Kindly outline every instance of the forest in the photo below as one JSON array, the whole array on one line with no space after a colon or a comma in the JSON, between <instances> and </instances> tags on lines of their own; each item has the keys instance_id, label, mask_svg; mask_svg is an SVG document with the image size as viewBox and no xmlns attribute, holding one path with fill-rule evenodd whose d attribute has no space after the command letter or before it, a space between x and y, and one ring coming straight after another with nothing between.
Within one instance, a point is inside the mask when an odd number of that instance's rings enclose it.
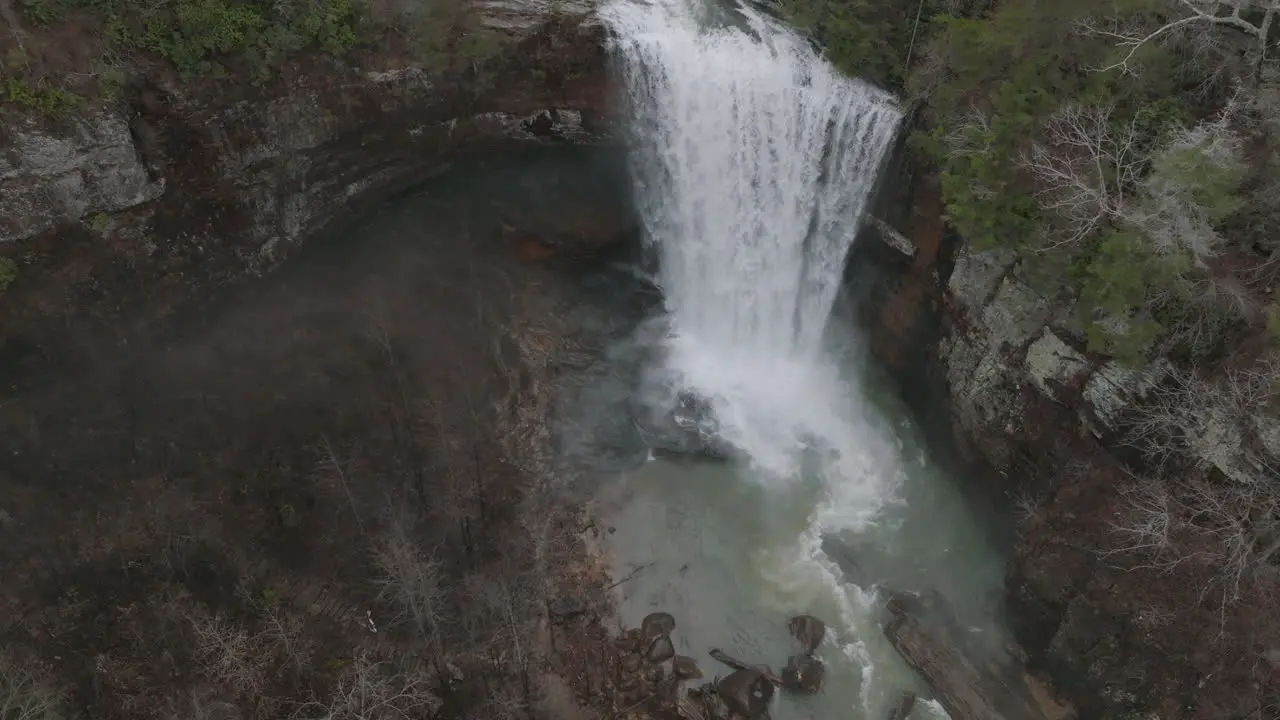
<instances>
[{"instance_id":1,"label":"forest","mask_svg":"<svg viewBox=\"0 0 1280 720\"><path fill-rule=\"evenodd\" d=\"M810 31L840 67L899 92L918 112L911 145L916 158L939 176L947 222L971 252L1013 253L1020 272L1051 305L1071 309L1055 330L1100 361L1115 359L1134 369L1161 366L1165 376L1144 401L1127 408L1117 443L1125 459L1124 512L1112 524L1106 560L1134 570L1167 574L1195 587L1208 607L1274 617L1274 584L1280 571L1280 337L1280 115L1280 1L1263 0L908 0L898 3L833 0L787 0L782 5L794 22Z\"/></svg>"}]
</instances>

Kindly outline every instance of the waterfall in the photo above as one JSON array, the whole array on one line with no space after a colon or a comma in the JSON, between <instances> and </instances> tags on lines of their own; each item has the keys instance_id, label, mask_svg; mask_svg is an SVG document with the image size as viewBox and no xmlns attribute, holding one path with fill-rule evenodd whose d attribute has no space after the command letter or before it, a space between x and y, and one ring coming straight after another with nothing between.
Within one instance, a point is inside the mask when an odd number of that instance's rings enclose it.
<instances>
[{"instance_id":1,"label":"waterfall","mask_svg":"<svg viewBox=\"0 0 1280 720\"><path fill-rule=\"evenodd\" d=\"M844 260L900 115L891 97L865 83L839 75L797 34L750 8L738 8L726 23L708 27L690 0L624 0L606 7L605 18L613 33L633 123L633 169L647 234L660 250L662 287L677 331L723 352L797 358L814 354L839 287Z\"/></svg>"},{"instance_id":2,"label":"waterfall","mask_svg":"<svg viewBox=\"0 0 1280 720\"><path fill-rule=\"evenodd\" d=\"M841 282L844 263L881 164L901 117L893 98L866 83L840 75L794 31L749 7L698 6L698 0L615 0L603 9L632 121L631 160L638 204L648 238L658 252L661 284L670 320L669 382L705 398L714 411L717 435L782 475L795 471L795 447L823 439L826 447L843 444L848 423L834 415L831 396L838 381L819 359L823 333Z\"/></svg>"},{"instance_id":3,"label":"waterfall","mask_svg":"<svg viewBox=\"0 0 1280 720\"><path fill-rule=\"evenodd\" d=\"M751 480L760 505L717 507L736 493L706 500L688 546L697 552L706 526L711 585L727 582L714 569L737 556L729 599L750 596L784 614L812 610L828 618L832 634L820 652L839 691L826 693L821 714L780 700L775 717L883 717L911 675L882 637L875 588L855 585L826 548L878 558L899 526L907 478L901 436L865 391L856 354L834 346L841 333L825 331L844 273L844 266L882 162L902 118L894 98L865 83L839 75L799 34L748 5L725 6L734 0L610 0L603 10L631 121L630 158L638 208L660 265L657 279L665 297L666 315L642 327L640 345L657 348L656 360L634 395L649 416L633 414L652 449L670 426L696 431L695 442L734 450L733 478ZM701 596L692 580L662 601L688 591L692 608ZM720 549L716 537L736 537L749 546ZM680 471L695 484L712 477ZM731 626L728 641L749 638Z\"/></svg>"}]
</instances>

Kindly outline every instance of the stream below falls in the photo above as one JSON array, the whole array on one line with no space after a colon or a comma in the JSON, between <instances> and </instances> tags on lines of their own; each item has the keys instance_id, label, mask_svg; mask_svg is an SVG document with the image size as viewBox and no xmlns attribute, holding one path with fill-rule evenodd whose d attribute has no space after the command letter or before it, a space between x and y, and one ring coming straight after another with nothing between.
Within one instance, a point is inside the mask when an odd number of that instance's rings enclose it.
<instances>
[{"instance_id":1,"label":"stream below falls","mask_svg":"<svg viewBox=\"0 0 1280 720\"><path fill-rule=\"evenodd\" d=\"M950 476L933 462L885 375L869 361L848 318L832 322L850 246L902 116L894 97L832 69L805 39L753 7L681 0L612 0L602 11L631 122L629 165L658 301L637 317L618 296L640 269L602 271L578 322L609 340L597 364L578 379L561 434L567 459L597 477L596 505L614 567L620 623L633 628L648 612L667 611L676 618L675 649L696 659L708 678L729 672L707 654L717 647L746 662L781 667L795 650L785 628L789 617L806 612L824 619L829 629L818 654L827 666L824 692L807 698L778 694L771 712L777 720L881 720L905 689L927 694L882 635L880 588L942 591L977 641L999 645L1002 559ZM912 718L946 717L934 702L920 702Z\"/></svg>"},{"instance_id":2,"label":"stream below falls","mask_svg":"<svg viewBox=\"0 0 1280 720\"><path fill-rule=\"evenodd\" d=\"M881 589L941 591L979 647L1003 645L1003 555L998 539L962 494L958 479L931 457L921 432L884 371L862 350L851 319L841 317L827 329L827 352L836 372L824 409L846 419L851 437L841 452L858 456L855 464L814 457L812 448L796 447L801 458L792 474L783 476L740 453L726 460L654 455L635 419L647 405L666 398L657 382L665 322L660 315L637 322L620 308L618 288L628 285L628 274L617 268L594 277L595 302L584 302L575 321L595 335L611 337L599 360L574 382L561 431L564 452L576 465L592 469L595 513L618 584L614 591L619 627L636 627L649 612L671 612L678 624L672 636L677 652L695 658L708 679L731 672L707 654L717 647L746 662L767 664L777 672L796 648L785 627L790 616L809 612L828 623L827 639L816 655L827 665L823 691L811 697L778 693L770 714L777 720L882 720L905 689L927 698L928 691L886 640L881 629ZM871 485L880 496L867 499L868 486L857 477L841 476L841 465L876 474L885 481ZM916 720L948 717L936 703L920 701L910 717Z\"/></svg>"}]
</instances>

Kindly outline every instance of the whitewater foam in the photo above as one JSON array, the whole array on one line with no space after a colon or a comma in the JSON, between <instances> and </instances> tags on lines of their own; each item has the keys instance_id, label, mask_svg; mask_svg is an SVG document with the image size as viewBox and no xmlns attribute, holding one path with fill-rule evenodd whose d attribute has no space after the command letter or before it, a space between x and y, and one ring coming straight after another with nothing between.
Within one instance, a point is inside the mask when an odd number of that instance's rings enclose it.
<instances>
[{"instance_id":1,"label":"whitewater foam","mask_svg":"<svg viewBox=\"0 0 1280 720\"><path fill-rule=\"evenodd\" d=\"M839 75L801 37L770 18L743 6L737 10L738 24L706 25L703 9L687 0L657 0L648 3L624 1L610 4L603 13L613 32L633 124L633 166L646 231L661 253L661 283L677 330L719 350L773 357L810 357L816 352L840 282L845 256L861 221L862 211L901 116L892 97L865 83Z\"/></svg>"},{"instance_id":2,"label":"whitewater foam","mask_svg":"<svg viewBox=\"0 0 1280 720\"><path fill-rule=\"evenodd\" d=\"M892 97L867 84L838 74L798 35L764 14L740 6L729 22L707 23L708 8L685 0L619 0L602 11L612 34L632 121L632 164L643 223L660 259L659 280L670 315L672 336L667 361L671 383L696 390L715 410L718 433L776 476L795 474L797 446L816 444L857 455L844 441L854 429L834 413L832 401L848 398L821 352L822 335L843 275L843 264L900 115Z\"/></svg>"}]
</instances>

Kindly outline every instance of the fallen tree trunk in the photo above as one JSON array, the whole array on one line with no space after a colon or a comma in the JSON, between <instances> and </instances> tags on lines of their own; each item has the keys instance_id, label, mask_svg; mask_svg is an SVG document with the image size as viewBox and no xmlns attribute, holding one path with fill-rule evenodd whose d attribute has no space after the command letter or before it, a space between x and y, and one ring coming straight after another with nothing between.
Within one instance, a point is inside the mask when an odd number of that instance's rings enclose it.
<instances>
[{"instance_id":1,"label":"fallen tree trunk","mask_svg":"<svg viewBox=\"0 0 1280 720\"><path fill-rule=\"evenodd\" d=\"M766 665L751 665L730 656L720 649L713 649L708 653L716 660L736 670L741 670L757 672L767 680L776 686L783 685L781 677L772 672Z\"/></svg>"},{"instance_id":2,"label":"fallen tree trunk","mask_svg":"<svg viewBox=\"0 0 1280 720\"><path fill-rule=\"evenodd\" d=\"M1023 666L1005 649L977 648L957 621L947 601L936 593L921 595L897 592L890 594L887 608L889 616L884 628L885 635L904 659L923 679L953 720L1048 720L1032 693Z\"/></svg>"}]
</instances>

